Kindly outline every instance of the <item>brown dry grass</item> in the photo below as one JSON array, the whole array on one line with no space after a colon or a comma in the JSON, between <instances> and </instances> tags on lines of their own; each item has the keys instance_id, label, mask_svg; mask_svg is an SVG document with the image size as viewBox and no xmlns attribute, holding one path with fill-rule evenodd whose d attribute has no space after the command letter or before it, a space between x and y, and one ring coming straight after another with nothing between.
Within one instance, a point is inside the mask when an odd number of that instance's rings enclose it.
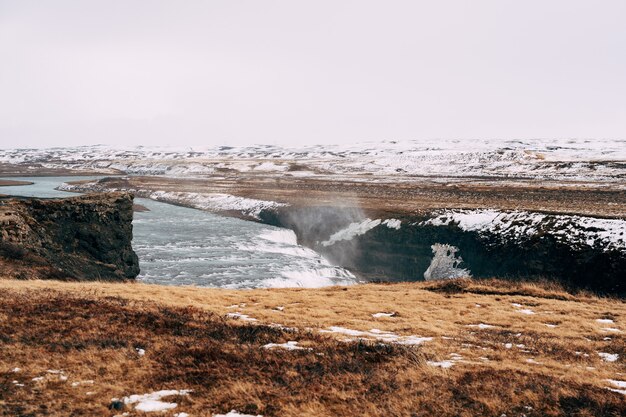
<instances>
[{"instance_id":1,"label":"brown dry grass","mask_svg":"<svg viewBox=\"0 0 626 417\"><path fill-rule=\"evenodd\" d=\"M421 415L523 415L626 415L626 396L607 390L607 379L626 380L624 333L602 331L606 326L625 330L626 307L622 301L584 294L574 295L538 284L514 284L495 281L465 281L387 285L379 284L318 289L224 290L130 284L82 283L0 280L0 409L3 415L113 415L120 412L107 410L112 398L164 389L194 389L189 396L171 399L180 405L173 411L198 416L233 410L268 416ZM376 329L434 338L420 346L381 345L375 342L343 342L347 336L317 332L332 325L361 330ZM266 350L261 345L296 340L312 351ZM464 357L447 370L431 366L427 362L446 360L456 353ZM225 316L235 310L260 320L251 324ZM596 352L618 353L617 362L604 362ZM375 319L371 313L396 311L396 317ZM67 382L46 371L60 369L68 376ZM72 382L94 379L94 384L72 387ZM495 326L485 329L467 326L484 322ZM298 328L293 330L266 325L273 323ZM597 323L602 318L611 318L616 324ZM129 415L143 415L128 405ZM136 355L136 348L146 349L145 356ZM521 309L531 309L535 314L521 314ZM44 375L42 382L31 380Z\"/></svg>"}]
</instances>

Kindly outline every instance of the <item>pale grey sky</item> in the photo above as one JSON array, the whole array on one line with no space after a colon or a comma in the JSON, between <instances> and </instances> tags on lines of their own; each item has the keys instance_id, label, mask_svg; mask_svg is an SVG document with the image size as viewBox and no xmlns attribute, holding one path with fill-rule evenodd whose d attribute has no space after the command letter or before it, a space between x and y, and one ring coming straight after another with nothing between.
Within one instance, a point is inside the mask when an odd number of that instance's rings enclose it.
<instances>
[{"instance_id":1,"label":"pale grey sky","mask_svg":"<svg viewBox=\"0 0 626 417\"><path fill-rule=\"evenodd\" d=\"M391 139L573 137L626 138L626 0L555 0L305 1L287 0L159 1L153 0L57 1L0 0L0 147L90 144L197 145L261 143L299 144L352 142Z\"/></svg>"}]
</instances>

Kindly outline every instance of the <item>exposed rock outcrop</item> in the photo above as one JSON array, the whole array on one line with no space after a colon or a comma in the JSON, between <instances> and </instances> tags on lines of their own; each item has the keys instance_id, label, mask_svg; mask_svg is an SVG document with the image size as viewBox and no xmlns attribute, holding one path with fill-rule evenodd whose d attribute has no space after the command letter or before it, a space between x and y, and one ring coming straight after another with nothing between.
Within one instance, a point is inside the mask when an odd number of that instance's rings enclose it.
<instances>
[{"instance_id":1,"label":"exposed rock outcrop","mask_svg":"<svg viewBox=\"0 0 626 417\"><path fill-rule=\"evenodd\" d=\"M117 281L135 278L139 272L138 258L131 246L132 236L133 196L128 193L102 193L63 199L0 199L0 276L25 279L34 278L44 279L48 278L74 280L100 280Z\"/></svg>"},{"instance_id":2,"label":"exposed rock outcrop","mask_svg":"<svg viewBox=\"0 0 626 417\"><path fill-rule=\"evenodd\" d=\"M626 230L623 219L597 219L535 213L501 213L494 223L490 218L483 229L464 226L459 221L468 221L459 214L482 215L479 220L486 218L485 213L475 212L446 214L447 220L437 211L411 215L397 216L401 224L399 228L386 225L380 220L365 219L361 211L352 207L318 207L288 207L261 213L261 220L266 223L294 230L300 244L314 249L334 264L348 269L362 279L394 281L422 280L433 264L441 261L433 251L433 246L452 249L448 261L455 270L445 274L437 273L438 277L464 276L463 271L475 278L502 278L514 280L546 280L555 281L571 289L588 289L606 294L626 296L626 282L623 277L626 266Z\"/></svg>"}]
</instances>

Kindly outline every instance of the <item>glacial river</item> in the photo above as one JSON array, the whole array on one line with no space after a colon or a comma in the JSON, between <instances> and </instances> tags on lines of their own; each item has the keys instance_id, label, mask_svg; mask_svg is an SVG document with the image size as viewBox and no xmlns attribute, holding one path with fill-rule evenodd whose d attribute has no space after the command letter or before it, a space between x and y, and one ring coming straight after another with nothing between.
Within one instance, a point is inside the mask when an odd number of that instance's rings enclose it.
<instances>
[{"instance_id":1,"label":"glacial river","mask_svg":"<svg viewBox=\"0 0 626 417\"><path fill-rule=\"evenodd\" d=\"M310 287L355 283L356 279L348 270L333 266L317 253L297 244L295 235L292 231L248 221L220 216L199 210L176 206L145 199L135 199L136 203L145 206L149 211L135 213L133 223L133 247L139 257L141 273L137 279L142 282L169 285L192 285L210 287L237 288L289 287L299 286ZM62 182L98 178L94 177L13 177L8 179L34 182L34 185L0 187L0 194L46 198L69 197L77 194L55 190Z\"/></svg>"}]
</instances>

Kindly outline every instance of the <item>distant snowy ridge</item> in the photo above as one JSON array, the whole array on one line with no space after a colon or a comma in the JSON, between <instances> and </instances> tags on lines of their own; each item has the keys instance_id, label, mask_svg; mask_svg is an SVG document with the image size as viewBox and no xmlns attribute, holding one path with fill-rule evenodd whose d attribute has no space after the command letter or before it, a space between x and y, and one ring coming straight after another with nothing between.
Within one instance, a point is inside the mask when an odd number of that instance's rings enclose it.
<instances>
[{"instance_id":1,"label":"distant snowy ridge","mask_svg":"<svg viewBox=\"0 0 626 417\"><path fill-rule=\"evenodd\" d=\"M496 210L483 209L481 210L446 210L438 212L436 216L419 224L423 225L442 226L455 225L464 231L474 231L479 233L489 233L509 241L521 241L542 235L550 235L558 241L577 247L587 246L592 247L599 247L605 251L610 249L621 250L626 249L626 220L618 219L607 219L568 215L557 215L516 211L507 212Z\"/></svg>"},{"instance_id":2,"label":"distant snowy ridge","mask_svg":"<svg viewBox=\"0 0 626 417\"><path fill-rule=\"evenodd\" d=\"M292 176L344 175L373 181L372 175L409 179L416 176L462 178L487 176L508 179L540 179L544 180L623 183L626 178L626 140L534 139L530 140L448 140L386 141L353 145L316 145L293 148L267 145L231 147L226 146L177 148L151 147L118 148L103 146L88 146L69 148L31 149L0 149L0 163L23 164L40 164L45 167L122 172L129 174L192 177L242 172L265 175Z\"/></svg>"}]
</instances>

